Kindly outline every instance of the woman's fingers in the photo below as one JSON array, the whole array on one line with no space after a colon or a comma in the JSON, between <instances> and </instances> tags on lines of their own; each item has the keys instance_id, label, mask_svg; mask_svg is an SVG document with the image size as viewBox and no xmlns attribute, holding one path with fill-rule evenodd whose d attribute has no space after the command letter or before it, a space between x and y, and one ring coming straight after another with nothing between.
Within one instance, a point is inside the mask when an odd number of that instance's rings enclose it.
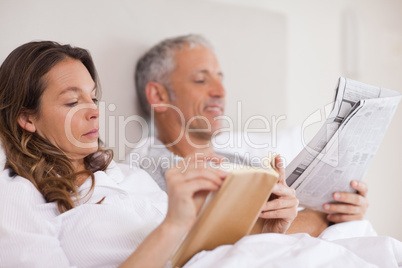
<instances>
[{"instance_id":1,"label":"woman's fingers","mask_svg":"<svg viewBox=\"0 0 402 268\"><path fill-rule=\"evenodd\" d=\"M280 155L277 155L274 160L275 166L275 168L279 174L279 178L278 182L282 184L287 185L286 183L286 179L284 166L284 162Z\"/></svg>"},{"instance_id":2,"label":"woman's fingers","mask_svg":"<svg viewBox=\"0 0 402 268\"><path fill-rule=\"evenodd\" d=\"M263 212L275 210L297 207L298 205L298 200L295 198L278 198L269 201L264 204L262 210Z\"/></svg>"},{"instance_id":3,"label":"woman's fingers","mask_svg":"<svg viewBox=\"0 0 402 268\"><path fill-rule=\"evenodd\" d=\"M209 192L218 190L227 174L227 173L210 165L202 160L191 158L186 158L182 161L188 161L186 162L171 168L165 173L167 184L169 200L169 205L167 218L171 221L182 226L190 226L194 223L196 216L203 204Z\"/></svg>"},{"instance_id":4,"label":"woman's fingers","mask_svg":"<svg viewBox=\"0 0 402 268\"><path fill-rule=\"evenodd\" d=\"M288 196L295 197L296 195L296 193L294 189L282 183L276 183L273 188L271 193L279 197L284 196Z\"/></svg>"},{"instance_id":5,"label":"woman's fingers","mask_svg":"<svg viewBox=\"0 0 402 268\"><path fill-rule=\"evenodd\" d=\"M296 217L297 213L297 208L296 208L292 206L284 209L267 211L262 211L260 215L261 218L268 219L277 219L288 220L292 220Z\"/></svg>"}]
</instances>

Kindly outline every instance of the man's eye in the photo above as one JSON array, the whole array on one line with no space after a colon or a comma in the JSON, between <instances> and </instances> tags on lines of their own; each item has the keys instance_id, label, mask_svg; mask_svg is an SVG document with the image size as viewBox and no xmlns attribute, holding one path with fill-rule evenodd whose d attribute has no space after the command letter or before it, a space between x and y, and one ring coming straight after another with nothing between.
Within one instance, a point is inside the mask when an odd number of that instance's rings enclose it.
<instances>
[{"instance_id":1,"label":"man's eye","mask_svg":"<svg viewBox=\"0 0 402 268\"><path fill-rule=\"evenodd\" d=\"M73 107L78 103L76 100L75 102L68 103L65 105L69 107Z\"/></svg>"},{"instance_id":2,"label":"man's eye","mask_svg":"<svg viewBox=\"0 0 402 268\"><path fill-rule=\"evenodd\" d=\"M97 103L99 102L97 98L92 98L92 100L95 104L99 104Z\"/></svg>"},{"instance_id":3,"label":"man's eye","mask_svg":"<svg viewBox=\"0 0 402 268\"><path fill-rule=\"evenodd\" d=\"M205 82L205 80L195 80L195 83L201 84Z\"/></svg>"}]
</instances>

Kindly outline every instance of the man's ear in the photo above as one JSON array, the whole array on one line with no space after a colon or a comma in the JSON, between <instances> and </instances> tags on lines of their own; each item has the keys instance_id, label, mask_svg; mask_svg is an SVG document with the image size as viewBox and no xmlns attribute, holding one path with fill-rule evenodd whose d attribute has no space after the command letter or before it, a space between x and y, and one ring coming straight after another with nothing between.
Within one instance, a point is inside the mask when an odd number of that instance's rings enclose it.
<instances>
[{"instance_id":1,"label":"man's ear","mask_svg":"<svg viewBox=\"0 0 402 268\"><path fill-rule=\"evenodd\" d=\"M162 85L156 82L152 81L146 85L145 91L147 99L152 109L156 112L165 112L167 109L170 103L169 95L166 88Z\"/></svg>"},{"instance_id":2,"label":"man's ear","mask_svg":"<svg viewBox=\"0 0 402 268\"><path fill-rule=\"evenodd\" d=\"M27 112L21 112L18 119L18 124L24 129L29 132L33 132L32 133L36 132L36 127L34 123L33 116L33 115Z\"/></svg>"}]
</instances>

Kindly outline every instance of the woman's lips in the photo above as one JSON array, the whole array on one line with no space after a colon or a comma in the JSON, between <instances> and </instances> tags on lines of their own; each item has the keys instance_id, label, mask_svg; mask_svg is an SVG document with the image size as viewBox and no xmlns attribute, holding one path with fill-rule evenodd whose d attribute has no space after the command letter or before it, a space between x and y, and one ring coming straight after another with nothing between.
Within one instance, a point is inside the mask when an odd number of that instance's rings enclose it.
<instances>
[{"instance_id":1,"label":"woman's lips","mask_svg":"<svg viewBox=\"0 0 402 268\"><path fill-rule=\"evenodd\" d=\"M99 136L99 134L98 129L94 129L92 130L82 136L86 137L93 138L98 138Z\"/></svg>"}]
</instances>

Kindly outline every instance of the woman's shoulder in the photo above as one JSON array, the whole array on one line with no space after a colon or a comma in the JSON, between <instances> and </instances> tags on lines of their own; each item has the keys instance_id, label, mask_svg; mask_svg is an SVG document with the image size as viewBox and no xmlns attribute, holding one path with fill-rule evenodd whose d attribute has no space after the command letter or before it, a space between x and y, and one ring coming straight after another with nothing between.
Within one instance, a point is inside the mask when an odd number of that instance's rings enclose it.
<instances>
[{"instance_id":1,"label":"woman's shoulder","mask_svg":"<svg viewBox=\"0 0 402 268\"><path fill-rule=\"evenodd\" d=\"M44 203L45 201L42 195L33 184L27 179L23 177L16 175L12 175L10 169L6 169L0 172L0 200L13 200L13 202L17 202L17 200L28 200L32 202L39 203Z\"/></svg>"}]
</instances>

